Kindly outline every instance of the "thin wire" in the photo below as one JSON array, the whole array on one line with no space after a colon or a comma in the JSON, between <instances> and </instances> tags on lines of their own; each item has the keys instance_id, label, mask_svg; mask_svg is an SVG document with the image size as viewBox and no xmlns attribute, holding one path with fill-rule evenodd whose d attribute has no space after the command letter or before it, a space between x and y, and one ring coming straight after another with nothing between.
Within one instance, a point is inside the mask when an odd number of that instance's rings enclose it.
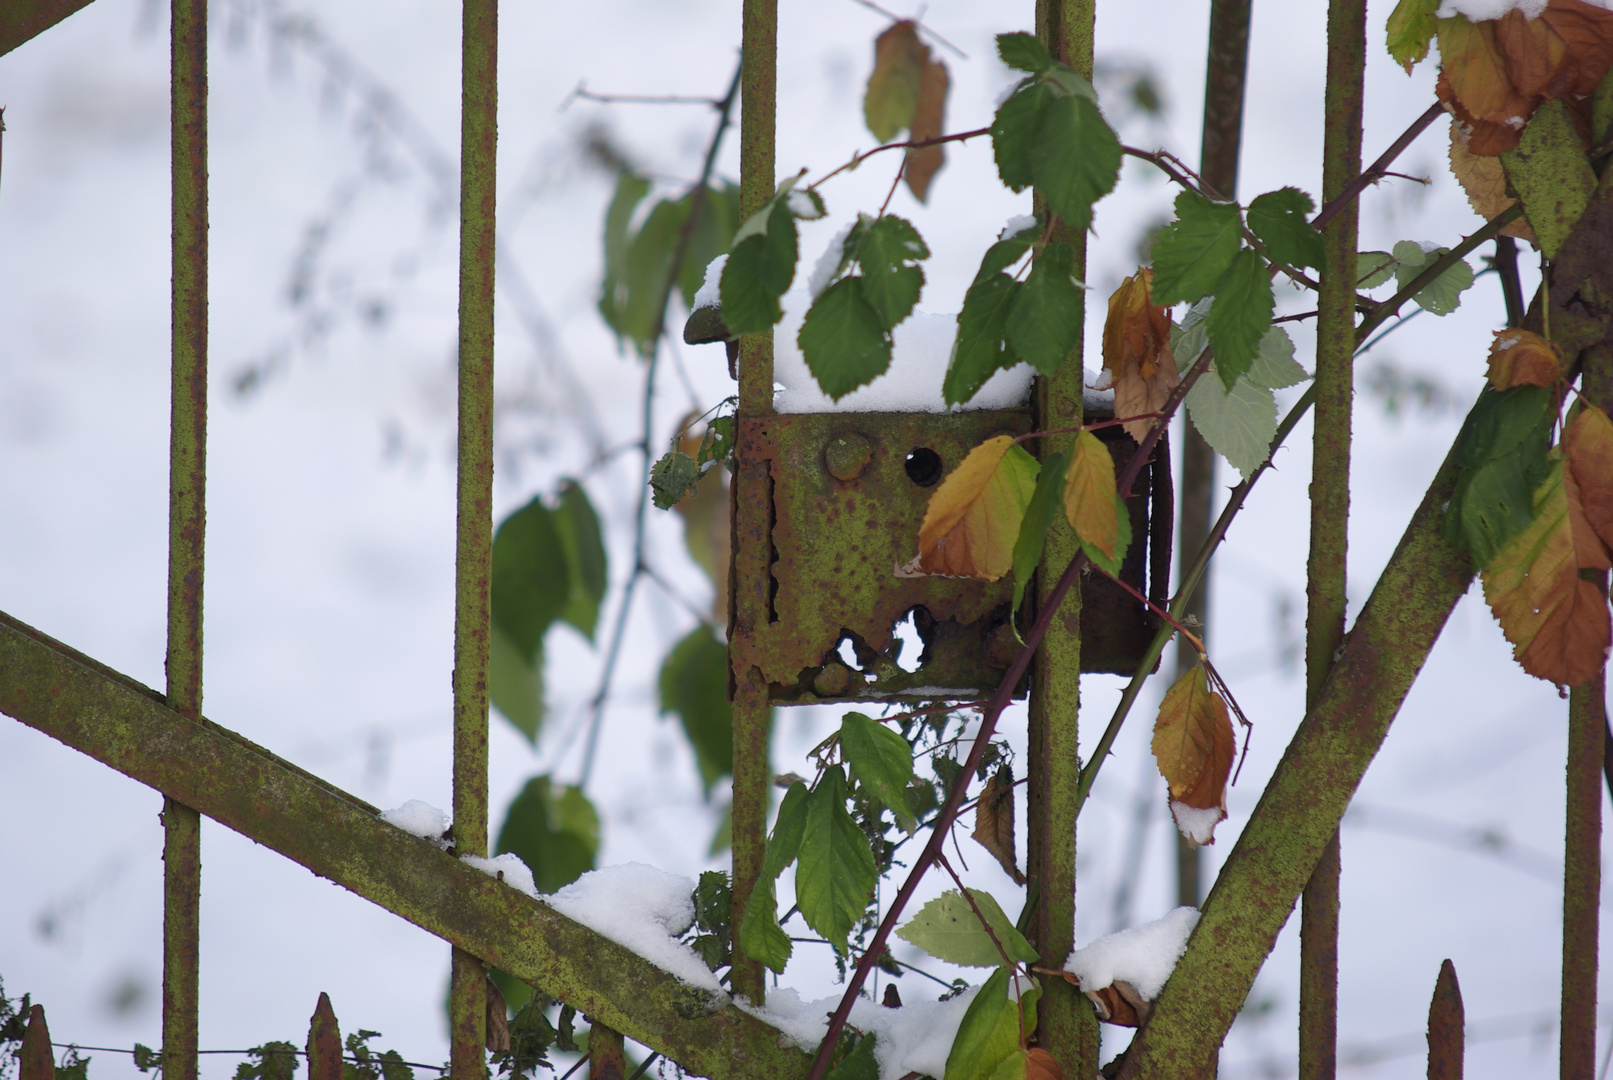
<instances>
[{"instance_id":1,"label":"thin wire","mask_svg":"<svg viewBox=\"0 0 1613 1080\"><path fill-rule=\"evenodd\" d=\"M53 1042L49 1045L73 1050L134 1055L135 1051L130 1049L83 1045L74 1043L65 1043ZM248 1056L263 1054L263 1047L246 1050L197 1050L196 1054ZM412 1068L430 1069L440 1073L448 1071L447 1067L422 1063L404 1061L401 1063ZM287 1050L276 1050L271 1053L289 1053L304 1057L308 1056L306 1051L293 1047ZM343 1060L357 1062L362 1059L354 1055L343 1055ZM379 1061L378 1057L372 1057L371 1061Z\"/></svg>"}]
</instances>

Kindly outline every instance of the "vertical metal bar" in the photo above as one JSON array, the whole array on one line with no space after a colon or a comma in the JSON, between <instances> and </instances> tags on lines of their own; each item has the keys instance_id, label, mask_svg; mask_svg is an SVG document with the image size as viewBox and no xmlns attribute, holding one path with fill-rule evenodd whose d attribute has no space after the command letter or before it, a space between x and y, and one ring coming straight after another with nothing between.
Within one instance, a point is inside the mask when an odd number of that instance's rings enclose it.
<instances>
[{"instance_id":1,"label":"vertical metal bar","mask_svg":"<svg viewBox=\"0 0 1613 1080\"><path fill-rule=\"evenodd\" d=\"M1079 802L1078 745L1081 655L1080 628L1081 599L1079 582L1067 594L1035 657L1028 722L1027 809L1027 866L1029 878L1038 883L1036 909L1028 928L1046 964L1058 967L1073 948L1075 893L1075 823ZM1048 980L1037 1017L1040 1043L1058 1061L1066 1076L1090 1076L1097 1070L1097 1026L1092 1008L1072 986ZM1037 0L1036 32L1055 57L1088 79L1092 74L1095 0ZM1079 334L1077 346L1054 375L1037 379L1035 398L1038 428L1071 427L1082 423L1083 357ZM1061 517L1049 533L1037 577L1037 598L1043 602L1079 549L1073 533ZM1074 274L1085 277L1086 233L1060 224L1054 238L1070 245L1075 253ZM1040 455L1070 450L1074 436L1058 436L1038 441ZM1038 197L1037 212L1047 212Z\"/></svg>"},{"instance_id":2,"label":"vertical metal bar","mask_svg":"<svg viewBox=\"0 0 1613 1080\"><path fill-rule=\"evenodd\" d=\"M462 95L456 576L454 691L454 842L459 853L486 855L488 842L487 739L492 527L495 201L497 133L497 0L462 0ZM450 1003L452 1080L483 1080L485 1074L486 974L480 959L457 948L453 950Z\"/></svg>"},{"instance_id":3,"label":"vertical metal bar","mask_svg":"<svg viewBox=\"0 0 1613 1080\"><path fill-rule=\"evenodd\" d=\"M760 873L765 846L769 775L770 706L767 683L758 670L734 658L730 649L733 723L732 856L733 990L759 1003L765 998L765 970L760 963L746 956L738 940L746 906ZM742 218L758 211L773 194L775 165L777 0L744 0L742 19L740 193ZM740 438L731 492L732 552L729 629L730 644L740 637L754 640L770 620L772 487L769 462L747 458L744 440ZM773 344L771 332L739 339L739 422L772 414Z\"/></svg>"},{"instance_id":4,"label":"vertical metal bar","mask_svg":"<svg viewBox=\"0 0 1613 1080\"><path fill-rule=\"evenodd\" d=\"M202 629L205 534L205 466L207 403L207 13L206 0L171 0L171 218L172 234L170 482L166 691L168 705L189 718L200 719L202 703ZM163 1032L164 1073L172 1080L194 1080L197 1075L199 980L200 818L195 811L167 798L164 802L164 921Z\"/></svg>"},{"instance_id":5,"label":"vertical metal bar","mask_svg":"<svg viewBox=\"0 0 1613 1080\"><path fill-rule=\"evenodd\" d=\"M1346 607L1346 571L1358 207L1354 200L1328 222L1323 231L1325 253L1318 304L1316 402L1307 594L1307 708L1316 703L1344 634ZM1299 1073L1306 1080L1331 1080L1336 1071L1338 939L1340 851L1335 831L1302 895ZM1331 0L1328 10L1322 202L1337 196L1359 175L1366 38L1366 0Z\"/></svg>"},{"instance_id":6,"label":"vertical metal bar","mask_svg":"<svg viewBox=\"0 0 1613 1080\"><path fill-rule=\"evenodd\" d=\"M1427 1072L1428 1080L1462 1080L1465 1032L1464 1008L1457 978L1451 961L1447 958L1442 964L1430 1005L1427 1036L1429 1051Z\"/></svg>"},{"instance_id":7,"label":"vertical metal bar","mask_svg":"<svg viewBox=\"0 0 1613 1080\"><path fill-rule=\"evenodd\" d=\"M343 1067L342 1046L338 1022L328 995L321 991L314 1013L311 1018L306 1047L309 1080L341 1080Z\"/></svg>"},{"instance_id":8,"label":"vertical metal bar","mask_svg":"<svg viewBox=\"0 0 1613 1080\"><path fill-rule=\"evenodd\" d=\"M1560 1045L1560 1076L1566 1079L1592 1080L1596 1073L1597 984L1599 943L1600 851L1602 828L1602 767L1607 747L1606 662L1593 680L1569 691L1569 737L1566 770L1565 860ZM1590 402L1605 409L1613 405L1613 351L1601 345L1588 352L1580 390ZM1581 576L1596 583L1603 595L1609 590L1607 572L1582 570Z\"/></svg>"},{"instance_id":9,"label":"vertical metal bar","mask_svg":"<svg viewBox=\"0 0 1613 1080\"><path fill-rule=\"evenodd\" d=\"M622 1034L595 1022L588 1031L589 1080L625 1080L627 1074L624 1042Z\"/></svg>"},{"instance_id":10,"label":"vertical metal bar","mask_svg":"<svg viewBox=\"0 0 1613 1080\"><path fill-rule=\"evenodd\" d=\"M1252 0L1212 0L1206 56L1205 99L1202 122L1200 175L1206 185L1228 199L1236 198L1245 92ZM1177 553L1183 571L1206 541L1213 523L1216 453L1193 425L1184 423ZM1204 895L1201 849L1179 834L1176 838L1177 904L1197 907ZM1207 628L1211 576L1207 569L1198 589L1186 598L1183 615ZM1174 667L1178 677L1197 664L1197 652L1184 641L1178 640ZM1206 628L1200 635L1208 639Z\"/></svg>"}]
</instances>

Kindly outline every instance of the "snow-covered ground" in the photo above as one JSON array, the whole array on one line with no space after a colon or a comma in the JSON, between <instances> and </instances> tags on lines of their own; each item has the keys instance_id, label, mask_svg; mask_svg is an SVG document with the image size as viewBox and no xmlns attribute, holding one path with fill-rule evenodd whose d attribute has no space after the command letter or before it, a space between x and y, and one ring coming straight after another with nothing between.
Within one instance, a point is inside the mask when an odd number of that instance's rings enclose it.
<instances>
[{"instance_id":1,"label":"snow-covered ground","mask_svg":"<svg viewBox=\"0 0 1613 1080\"><path fill-rule=\"evenodd\" d=\"M453 508L454 154L458 139L458 8L450 3L331 1L301 9L227 0L216 5L212 76L212 360L205 709L210 717L381 806L449 804ZM167 15L153 0L101 0L0 62L6 131L0 211L0 608L150 685L161 686L165 596L168 298ZM1471 594L1457 609L1345 823L1340 1037L1346 1076L1422 1076L1420 1033L1441 959L1454 959L1472 1028L1471 1077L1544 1076L1555 1072L1565 705L1518 670L1480 598ZM584 150L596 125L666 188L692 178L713 117L700 106L560 105L580 80L598 92L721 94L738 44L738 0L503 5L498 515L579 474L610 528L613 577L622 581L639 462L628 452L589 462L636 437L639 373L594 314L608 179ZM10 719L0 723L0 978L48 1007L54 1037L96 1047L159 1043L160 798ZM445 1058L446 945L233 833L203 825L202 1047L233 1050L280 1038L300 1044L319 992L329 991L345 1030L370 1027L414 1062ZM1351 613L1358 611L1478 387L1501 300L1493 276L1481 278L1456 316L1415 318L1360 362L1351 533ZM1302 425L1232 531L1214 577L1212 649L1255 727L1254 744L1210 861L1231 848L1300 713L1308 425ZM723 794L703 803L695 765L673 722L655 717L655 665L692 620L678 601L644 587L589 789L603 815L602 865L641 861L689 877L721 863L706 854ZM1080 828L1079 944L1173 908L1172 833L1141 707L1100 780ZM828 169L870 145L859 97L883 18L847 0L781 5L779 174ZM1323 4L1256 3L1242 194L1319 182ZM923 309L952 312L1001 224L1030 205L997 185L986 141L951 147L927 208L898 191L892 209L913 219L931 247ZM1154 64L1171 106L1167 122L1128 121L1123 137L1196 160L1206 8L1183 0L1102 4L1099 55ZM576 779L599 655L567 629L549 638L552 717L536 750L495 719L491 759L495 815L536 771ZM1364 198L1362 248L1408 239L1447 243L1478 224L1447 172L1441 123L1400 159L1401 170L1434 178L1426 190L1395 180ZM954 80L947 129L983 127L1011 76L993 57L991 35L1030 26L1033 6L939 0L924 18L969 57L942 53ZM1147 166L1128 161L1121 189L1096 211L1088 346L1095 358L1103 299L1135 267L1139 240L1168 213L1172 189ZM1224 1077L1291 1073L1298 954L1289 928L1224 1052ZM1373 7L1365 154L1375 157L1432 99L1432 71L1405 78L1381 50L1386 5ZM682 348L657 385L658 435L730 392L720 350ZM831 216L802 228L803 256L812 260L854 213L879 207L897 162L876 159L824 186ZM699 603L706 597L673 515L652 517L654 564ZM1380 358L1455 395L1389 413L1367 378ZM779 717L775 768L796 769L836 716L807 708ZM808 1001L835 993L833 964L804 945L784 981ZM1083 728L1094 741L1120 692L1117 678L1088 679ZM266 30L274 11L311 14L325 35L317 48ZM372 138L359 97L373 85L393 94L398 126ZM1019 895L984 851L965 876L1018 912ZM320 251L312 309L287 303L299 252ZM134 1075L128 1056L92 1052L95 1080ZM900 985L908 1002L931 1000L934 986L911 974ZM233 1076L237 1057L204 1057L206 1080ZM1009 714L1004 730L1023 753L1023 714ZM1310 367L1309 332L1295 328L1299 359ZM721 169L735 176L738 150L730 139Z\"/></svg>"}]
</instances>

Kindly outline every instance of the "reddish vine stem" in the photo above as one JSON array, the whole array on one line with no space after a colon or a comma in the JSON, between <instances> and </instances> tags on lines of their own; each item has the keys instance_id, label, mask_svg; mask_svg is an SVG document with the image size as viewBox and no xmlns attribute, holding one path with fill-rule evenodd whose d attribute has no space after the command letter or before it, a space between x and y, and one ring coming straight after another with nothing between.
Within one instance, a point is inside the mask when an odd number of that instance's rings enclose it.
<instances>
[{"instance_id":1,"label":"reddish vine stem","mask_svg":"<svg viewBox=\"0 0 1613 1080\"><path fill-rule=\"evenodd\" d=\"M1436 101L1409 126L1383 154L1341 190L1339 195L1323 206L1311 223L1318 231L1367 187L1388 175L1388 166L1444 112L1444 106Z\"/></svg>"},{"instance_id":2,"label":"reddish vine stem","mask_svg":"<svg viewBox=\"0 0 1613 1080\"><path fill-rule=\"evenodd\" d=\"M1060 576L1037 619L1025 637L1025 643L982 712L981 725L968 756L933 825L930 839L898 892L862 958L857 963L816 1054L808 1080L823 1080L839 1037L874 962L884 948L895 925L929 867L937 860L964 800L971 777L977 772L1001 714L1011 701L1014 689L1024 676L1062 601L1088 563L1085 553L1077 553ZM1128 494L1166 429L1167 423L1212 359L1212 351L1206 348L1160 409L1161 416L1146 435L1117 480L1117 489L1123 496Z\"/></svg>"},{"instance_id":3,"label":"reddish vine stem","mask_svg":"<svg viewBox=\"0 0 1613 1080\"><path fill-rule=\"evenodd\" d=\"M990 126L969 131L939 136L921 140L911 140L888 143L854 155L850 160L803 189L808 191L813 190L840 173L855 168L874 154L895 149L916 149L958 141L962 141L988 134L992 131Z\"/></svg>"}]
</instances>

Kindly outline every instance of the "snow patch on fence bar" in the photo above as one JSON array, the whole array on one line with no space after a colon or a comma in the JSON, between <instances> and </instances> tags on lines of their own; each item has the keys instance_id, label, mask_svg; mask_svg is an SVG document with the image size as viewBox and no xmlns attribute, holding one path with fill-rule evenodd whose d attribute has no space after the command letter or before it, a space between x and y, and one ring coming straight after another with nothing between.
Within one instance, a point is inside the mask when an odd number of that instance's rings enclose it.
<instances>
[{"instance_id":1,"label":"snow patch on fence bar","mask_svg":"<svg viewBox=\"0 0 1613 1080\"><path fill-rule=\"evenodd\" d=\"M694 880L640 863L628 863L584 873L577 881L542 899L561 914L592 929L689 984L721 994L723 989L716 976L693 949L676 939L694 923Z\"/></svg>"},{"instance_id":2,"label":"snow patch on fence bar","mask_svg":"<svg viewBox=\"0 0 1613 1080\"><path fill-rule=\"evenodd\" d=\"M413 835L426 839L444 849L451 845L445 837L450 825L449 817L445 812L421 800L410 800L401 806L379 814L380 819Z\"/></svg>"},{"instance_id":3,"label":"snow patch on fence bar","mask_svg":"<svg viewBox=\"0 0 1613 1080\"><path fill-rule=\"evenodd\" d=\"M862 997L853 1003L849 1024L876 1037L874 1052L881 1080L896 1080L911 1073L937 1077L945 1075L947 1059L961 1022L980 987L972 988L947 1001L913 1002L891 1009ZM808 1052L815 1051L827 1031L827 1017L839 1005L839 995L805 1002L795 990L786 988L769 989L765 1007L759 1009L737 998L735 1004L747 1013L780 1030L791 1045Z\"/></svg>"},{"instance_id":4,"label":"snow patch on fence bar","mask_svg":"<svg viewBox=\"0 0 1613 1080\"><path fill-rule=\"evenodd\" d=\"M460 855L461 861L535 899L540 898L531 870L516 854L507 852L492 858L470 855Z\"/></svg>"},{"instance_id":5,"label":"snow patch on fence bar","mask_svg":"<svg viewBox=\"0 0 1613 1080\"><path fill-rule=\"evenodd\" d=\"M1064 967L1078 978L1083 991L1096 991L1120 981L1130 984L1144 1000L1151 1001L1159 994L1185 949L1187 941L1200 916L1198 909L1183 905L1160 919L1098 938L1086 946L1071 953Z\"/></svg>"}]
</instances>

